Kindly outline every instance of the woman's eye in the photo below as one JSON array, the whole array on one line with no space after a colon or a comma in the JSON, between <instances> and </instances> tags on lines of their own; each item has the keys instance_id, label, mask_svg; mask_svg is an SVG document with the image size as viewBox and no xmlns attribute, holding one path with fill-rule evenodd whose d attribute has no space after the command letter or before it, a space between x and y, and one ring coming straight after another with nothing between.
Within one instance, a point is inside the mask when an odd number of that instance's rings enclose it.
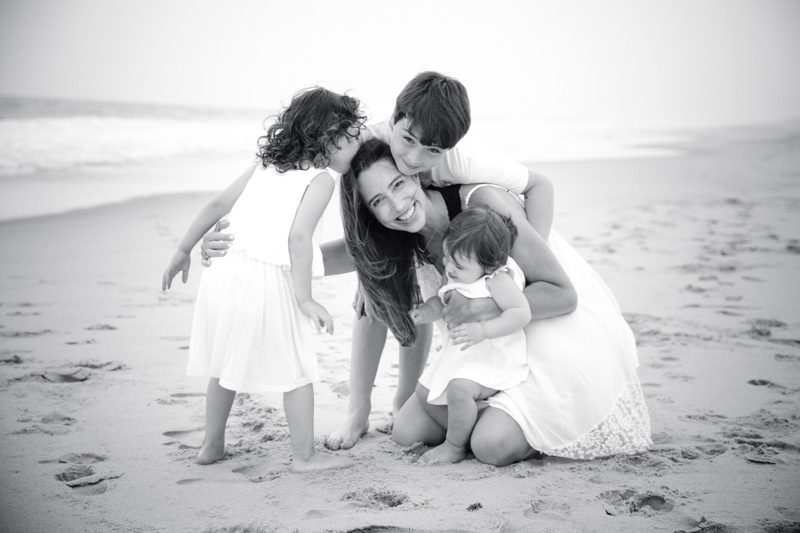
<instances>
[{"instance_id":1,"label":"woman's eye","mask_svg":"<svg viewBox=\"0 0 800 533\"><path fill-rule=\"evenodd\" d=\"M394 188L397 189L398 189L404 185L405 181L406 180L398 180L395 184Z\"/></svg>"}]
</instances>

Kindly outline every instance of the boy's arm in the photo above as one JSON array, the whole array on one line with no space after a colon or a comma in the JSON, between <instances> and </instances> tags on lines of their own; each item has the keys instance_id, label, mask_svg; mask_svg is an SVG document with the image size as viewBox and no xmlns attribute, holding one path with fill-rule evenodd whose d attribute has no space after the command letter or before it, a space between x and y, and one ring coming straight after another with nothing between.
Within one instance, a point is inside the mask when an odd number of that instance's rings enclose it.
<instances>
[{"instance_id":1,"label":"boy's arm","mask_svg":"<svg viewBox=\"0 0 800 533\"><path fill-rule=\"evenodd\" d=\"M190 263L189 257L192 249L208 230L224 216L229 213L255 171L255 164L250 167L235 181L203 207L193 221L179 244L178 248L162 278L162 290L170 289L172 280L178 272L183 272L182 279L183 283L187 282Z\"/></svg>"},{"instance_id":2,"label":"boy's arm","mask_svg":"<svg viewBox=\"0 0 800 533\"><path fill-rule=\"evenodd\" d=\"M332 196L334 188L333 178L326 172L321 172L309 184L297 209L289 236L288 243L295 297L301 309L319 326L326 326L328 333L333 333L333 325L331 317L325 309L313 300L311 286L313 254L312 237L317 225L325 210Z\"/></svg>"},{"instance_id":3,"label":"boy's arm","mask_svg":"<svg viewBox=\"0 0 800 533\"><path fill-rule=\"evenodd\" d=\"M411 317L414 324L430 323L442 318L442 311L444 306L438 296L433 296L415 309L409 312L409 316Z\"/></svg>"},{"instance_id":4,"label":"boy's arm","mask_svg":"<svg viewBox=\"0 0 800 533\"><path fill-rule=\"evenodd\" d=\"M541 235L544 240L548 240L553 220L554 206L554 186L549 178L526 167L520 163L502 155L487 147L463 142L447 151L442 159L432 170L431 179L437 185L490 183L504 188L516 194L524 195L527 218L534 229Z\"/></svg>"}]
</instances>

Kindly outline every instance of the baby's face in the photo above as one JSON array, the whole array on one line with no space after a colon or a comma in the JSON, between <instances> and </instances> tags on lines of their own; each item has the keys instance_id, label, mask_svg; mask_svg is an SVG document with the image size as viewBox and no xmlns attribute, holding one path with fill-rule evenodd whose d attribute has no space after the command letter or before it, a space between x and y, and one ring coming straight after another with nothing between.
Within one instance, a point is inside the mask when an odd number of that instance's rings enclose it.
<instances>
[{"instance_id":1,"label":"baby's face","mask_svg":"<svg viewBox=\"0 0 800 533\"><path fill-rule=\"evenodd\" d=\"M445 272L449 283L461 283L465 284L473 282L477 280L486 274L484 268L478 263L474 254L468 256L458 252L454 254L449 254L445 246L445 251L443 260Z\"/></svg>"}]
</instances>

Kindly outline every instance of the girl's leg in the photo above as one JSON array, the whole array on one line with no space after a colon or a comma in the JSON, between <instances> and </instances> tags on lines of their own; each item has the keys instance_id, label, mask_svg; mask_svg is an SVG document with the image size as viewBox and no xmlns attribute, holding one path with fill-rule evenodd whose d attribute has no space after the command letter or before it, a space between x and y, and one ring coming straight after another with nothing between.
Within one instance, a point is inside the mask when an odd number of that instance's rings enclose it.
<instances>
[{"instance_id":1,"label":"girl's leg","mask_svg":"<svg viewBox=\"0 0 800 533\"><path fill-rule=\"evenodd\" d=\"M371 409L371 395L381 356L385 343L388 329L384 324L377 321L371 323L365 318L360 318L354 321L352 339L350 373L350 395L346 420L332 433L325 440L326 447L335 450L352 448L360 438L364 434L369 430L369 416Z\"/></svg>"},{"instance_id":2,"label":"girl's leg","mask_svg":"<svg viewBox=\"0 0 800 533\"><path fill-rule=\"evenodd\" d=\"M292 462L289 470L296 472L304 472L336 468L350 467L350 463L338 457L322 453L315 453L314 438L314 396L312 384L307 384L291 391L284 393L284 409L290 433L292 446Z\"/></svg>"},{"instance_id":3,"label":"girl's leg","mask_svg":"<svg viewBox=\"0 0 800 533\"><path fill-rule=\"evenodd\" d=\"M503 466L533 457L539 453L528 444L519 425L505 412L497 408L487 407L482 411L473 431L470 441L470 446L473 453L479 461L497 466Z\"/></svg>"},{"instance_id":4,"label":"girl's leg","mask_svg":"<svg viewBox=\"0 0 800 533\"><path fill-rule=\"evenodd\" d=\"M453 463L462 461L467 456L467 445L476 423L478 412L476 401L485 399L495 394L497 390L485 387L471 380L456 378L449 382L447 389L447 404L448 424L445 442L422 455L421 462L428 464L440 463L444 462Z\"/></svg>"},{"instance_id":5,"label":"girl's leg","mask_svg":"<svg viewBox=\"0 0 800 533\"><path fill-rule=\"evenodd\" d=\"M222 459L225 454L225 430L227 421L236 392L220 386L218 378L210 378L207 387L205 436L196 460L198 464L204 465L213 463Z\"/></svg>"},{"instance_id":6,"label":"girl's leg","mask_svg":"<svg viewBox=\"0 0 800 533\"><path fill-rule=\"evenodd\" d=\"M431 406L419 397L427 398L427 390L419 384L417 394L410 397L396 415L392 437L395 442L402 446L410 446L418 442L428 445L440 444L445 438L447 413L447 408L443 406Z\"/></svg>"}]
</instances>

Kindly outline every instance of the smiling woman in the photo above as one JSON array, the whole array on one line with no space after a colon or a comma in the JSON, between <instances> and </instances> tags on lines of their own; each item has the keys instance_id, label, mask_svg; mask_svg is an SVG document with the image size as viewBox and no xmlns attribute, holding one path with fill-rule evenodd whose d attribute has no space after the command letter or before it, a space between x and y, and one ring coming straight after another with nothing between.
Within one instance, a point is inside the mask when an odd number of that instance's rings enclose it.
<instances>
[{"instance_id":1,"label":"smiling woman","mask_svg":"<svg viewBox=\"0 0 800 533\"><path fill-rule=\"evenodd\" d=\"M443 272L443 237L453 219L475 202L510 218L519 231L510 254L519 265L527 284L524 291L533 321L526 327L528 363L531 371L525 381L488 398L489 405L475 426L470 446L477 459L499 466L528 458L537 451L552 455L582 459L644 450L651 444L649 416L636 372L638 361L633 336L608 288L586 262L553 231L548 244L530 226L519 198L496 186L482 184L423 190L417 177L405 177L394 165L388 145L372 138L361 146L341 184L341 201L346 242L364 291L372 302L378 318L386 323L403 346L417 342L411 311L421 303L417 274L426 263ZM427 445L439 445L444 441L448 407L432 406L419 397L425 394L411 396L396 415L392 438L402 446L421 441ZM467 311L462 320L448 309L462 305L454 294L442 312L451 334L463 324L491 321L502 313L495 303L485 297L481 312Z\"/></svg>"}]
</instances>

